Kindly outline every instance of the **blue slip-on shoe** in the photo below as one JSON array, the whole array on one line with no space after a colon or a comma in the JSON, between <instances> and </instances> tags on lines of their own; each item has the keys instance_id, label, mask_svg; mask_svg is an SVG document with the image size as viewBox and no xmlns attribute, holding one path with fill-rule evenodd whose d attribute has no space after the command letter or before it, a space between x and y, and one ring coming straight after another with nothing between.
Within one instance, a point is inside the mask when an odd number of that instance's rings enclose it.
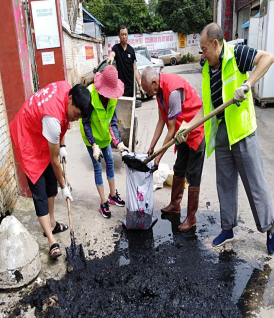
<instances>
[{"instance_id":1,"label":"blue slip-on shoe","mask_svg":"<svg viewBox=\"0 0 274 318\"><path fill-rule=\"evenodd\" d=\"M274 254L274 233L269 233L268 231L267 236L267 247L269 254Z\"/></svg>"},{"instance_id":2,"label":"blue slip-on shoe","mask_svg":"<svg viewBox=\"0 0 274 318\"><path fill-rule=\"evenodd\" d=\"M221 246L226 243L234 240L234 237L233 230L232 230L228 232L223 232L223 231L214 239L212 243L213 247L217 247ZM274 247L274 239L273 241L273 249Z\"/></svg>"}]
</instances>

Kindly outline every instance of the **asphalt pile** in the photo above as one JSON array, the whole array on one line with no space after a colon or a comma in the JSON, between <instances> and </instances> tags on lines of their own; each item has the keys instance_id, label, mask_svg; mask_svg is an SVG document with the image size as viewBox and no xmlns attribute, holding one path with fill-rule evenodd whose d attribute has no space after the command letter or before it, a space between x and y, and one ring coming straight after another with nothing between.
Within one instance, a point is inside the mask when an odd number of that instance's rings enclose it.
<instances>
[{"instance_id":1,"label":"asphalt pile","mask_svg":"<svg viewBox=\"0 0 274 318\"><path fill-rule=\"evenodd\" d=\"M238 307L230 301L233 288L233 279L234 269L237 263L235 255L224 254L220 255L220 260L217 264L213 262L210 255L200 247L200 242L194 237L186 237L180 236L178 240L171 243L167 242L155 247L153 239L147 230L145 235L138 238L140 231L132 236L132 232L122 233L122 237L128 244L126 249L121 249L118 241L116 250L111 254L100 259L96 258L87 262L87 266L85 270L69 273L61 280L49 279L47 283L22 299L19 307L29 305L36 308L35 313L37 317L59 318L104 317L196 317L242 317ZM121 257L128 258L130 264L121 266Z\"/></svg>"}]
</instances>

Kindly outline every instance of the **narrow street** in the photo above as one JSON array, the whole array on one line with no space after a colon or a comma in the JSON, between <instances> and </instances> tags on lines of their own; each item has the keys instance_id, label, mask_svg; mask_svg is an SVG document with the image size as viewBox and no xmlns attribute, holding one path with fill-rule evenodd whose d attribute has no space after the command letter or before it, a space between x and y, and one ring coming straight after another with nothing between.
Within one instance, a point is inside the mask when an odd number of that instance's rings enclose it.
<instances>
[{"instance_id":1,"label":"narrow street","mask_svg":"<svg viewBox=\"0 0 274 318\"><path fill-rule=\"evenodd\" d=\"M234 281L232 300L235 303L242 303L242 299L248 298L249 302L243 310L242 314L248 314L244 311L248 308L257 317L273 317L274 313L274 273L272 270L274 266L273 258L268 257L266 246L266 235L262 234L257 231L247 197L240 178L239 179L239 207L238 212L239 224L236 230L235 241L220 249L213 249L211 245L212 240L220 232L220 223L219 206L216 185L215 160L214 154L205 160L203 173L199 211L197 218L198 219L196 235L206 249L218 259L217 262L221 260L222 253L227 252L231 257L245 262L240 262L234 269L230 279ZM272 190L274 186L274 172L271 158L274 156L274 148L272 140L274 133L274 128L272 123L272 119L274 115L274 108L261 109L257 106L255 107L257 118L258 130L258 136L263 158L265 174L268 183L271 190L272 202L274 202L274 193ZM138 152L146 151L149 147L154 131L157 122L158 114L157 104L155 100L143 102L142 108L136 110L139 120L139 128L142 133L138 147ZM197 91L201 97L201 87L202 77L200 73L186 74L181 74L184 72L189 73L188 67L182 66L174 66L175 72L184 77ZM166 188L154 191L155 210L158 211L164 206L169 203L169 198L170 188ZM173 148L168 150L162 159L162 163L167 163L172 169L175 159ZM165 73L173 72L173 66L163 68ZM183 198L181 215L185 215L186 211ZM158 146L159 148L163 141L164 137L163 135ZM246 293L254 294L247 297ZM156 231L157 225L156 223L154 231ZM261 281L263 276L264 283Z\"/></svg>"},{"instance_id":2,"label":"narrow street","mask_svg":"<svg viewBox=\"0 0 274 318\"><path fill-rule=\"evenodd\" d=\"M154 192L154 215L159 219L151 231L140 232L123 230L120 220L125 216L125 208L111 207L112 218L106 220L98 213L99 197L95 186L92 163L79 132L79 124L74 122L67 134L67 147L68 155L67 174L73 189L72 215L77 242L83 244L88 263L87 270L80 273L66 274L65 247L70 245L69 231L57 235L63 254L56 262L49 262L47 241L44 237L35 214L32 200L21 198L13 213L35 238L39 244L42 266L38 279L28 287L14 293L0 292L0 303L3 309L1 318L15 316L15 310L20 311L20 317L35 317L35 308L37 317L126 317L130 315L134 317L257 317L269 318L274 316L274 257L268 257L266 246L266 235L257 231L245 192L239 179L239 224L235 232L235 241L218 249L213 249L211 245L212 239L221 231L220 224L219 206L216 188L215 163L214 154L205 160L196 230L185 234L178 233L176 229L181 217L161 218L160 209L169 203L171 187L167 186ZM274 114L274 107L263 109L256 106L258 126L258 136L263 158L266 178L270 187L273 203L274 201L274 172L273 168L274 146L273 142L274 130L273 122ZM155 99L143 101L142 107L135 110L138 121L138 139L137 152L144 152L148 150L158 118L157 103ZM126 179L125 168L117 151L114 152L116 187L122 198L126 199ZM184 66L164 67L164 72L175 72L182 76L201 94L201 73L181 74L190 71ZM57 198L55 208L58 221L68 223L66 207L60 193ZM174 149L170 147L161 161L168 164L171 169L175 160ZM42 306L55 293L58 297L58 306ZM185 218L187 192L182 201L181 220ZM161 147L165 134L163 134L156 149ZM109 192L104 174L105 192ZM23 305L18 303L25 294ZM44 288L45 280L51 278Z\"/></svg>"}]
</instances>

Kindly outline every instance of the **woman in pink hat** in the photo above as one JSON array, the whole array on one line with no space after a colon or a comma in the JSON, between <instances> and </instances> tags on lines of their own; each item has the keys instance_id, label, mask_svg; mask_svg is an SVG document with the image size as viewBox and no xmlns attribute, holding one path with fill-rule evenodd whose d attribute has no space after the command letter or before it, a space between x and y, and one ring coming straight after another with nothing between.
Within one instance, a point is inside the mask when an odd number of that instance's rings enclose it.
<instances>
[{"instance_id":1,"label":"woman in pink hat","mask_svg":"<svg viewBox=\"0 0 274 318\"><path fill-rule=\"evenodd\" d=\"M118 74L116 68L111 65L105 67L104 71L96 73L94 80L94 84L91 84L88 88L91 94L91 98L92 110L90 116L87 117L80 120L80 126L81 134L93 163L95 175L95 181L101 200L99 212L106 218L111 218L111 213L108 205L111 204L123 207L125 203L120 197L115 187L114 172L114 164L111 146L111 140L117 147L121 155L122 151L128 151L128 149L121 140L118 131L116 109L117 99L123 95L124 91L124 85L122 81L118 79ZM110 193L107 201L104 191L102 175L102 169L100 160L103 156L106 163L106 172L110 190Z\"/></svg>"}]
</instances>

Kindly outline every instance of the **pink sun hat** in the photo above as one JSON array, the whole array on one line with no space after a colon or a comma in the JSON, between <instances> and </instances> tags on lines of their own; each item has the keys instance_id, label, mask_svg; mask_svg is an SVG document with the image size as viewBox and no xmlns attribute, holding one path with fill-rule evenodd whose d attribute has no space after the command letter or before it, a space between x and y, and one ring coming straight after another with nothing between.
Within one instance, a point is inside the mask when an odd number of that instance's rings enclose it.
<instances>
[{"instance_id":1,"label":"pink sun hat","mask_svg":"<svg viewBox=\"0 0 274 318\"><path fill-rule=\"evenodd\" d=\"M119 79L118 78L118 73L115 67L111 65L107 65L103 71L104 72L97 72L95 76L94 81L95 88L99 94L105 97L106 98L116 99L120 97L124 94L124 83Z\"/></svg>"}]
</instances>

